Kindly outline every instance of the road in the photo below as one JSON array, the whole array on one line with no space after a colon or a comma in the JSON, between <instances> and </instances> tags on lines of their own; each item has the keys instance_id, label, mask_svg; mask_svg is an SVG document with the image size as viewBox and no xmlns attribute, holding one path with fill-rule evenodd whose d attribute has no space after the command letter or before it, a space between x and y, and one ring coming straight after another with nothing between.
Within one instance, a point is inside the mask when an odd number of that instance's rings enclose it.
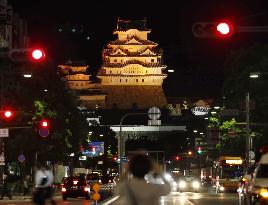
<instances>
[{"instance_id":1,"label":"road","mask_svg":"<svg viewBox=\"0 0 268 205\"><path fill-rule=\"evenodd\" d=\"M160 201L160 205L238 205L238 201L237 194L235 193L223 193L219 194L207 193L193 193L189 192L185 193L173 192L169 195L161 198ZM58 205L89 205L94 204L89 201L81 198L79 199L73 199L71 198L66 201L64 201L59 197L58 196L57 201ZM8 200L0 201L1 205L32 205L31 201L29 199L25 200L21 199L20 200L16 199L12 200ZM110 205L114 205L117 203L113 203ZM46 203L49 204L51 203Z\"/></svg>"}]
</instances>

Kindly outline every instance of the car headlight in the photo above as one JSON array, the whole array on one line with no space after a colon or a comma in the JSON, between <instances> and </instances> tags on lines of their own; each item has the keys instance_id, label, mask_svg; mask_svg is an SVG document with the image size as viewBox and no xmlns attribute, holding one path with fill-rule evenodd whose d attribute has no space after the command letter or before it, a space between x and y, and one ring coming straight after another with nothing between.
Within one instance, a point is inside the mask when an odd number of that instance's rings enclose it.
<instances>
[{"instance_id":1,"label":"car headlight","mask_svg":"<svg viewBox=\"0 0 268 205\"><path fill-rule=\"evenodd\" d=\"M258 194L265 198L268 198L268 189L266 188L258 188L257 191L257 193L260 193Z\"/></svg>"},{"instance_id":2,"label":"car headlight","mask_svg":"<svg viewBox=\"0 0 268 205\"><path fill-rule=\"evenodd\" d=\"M221 185L219 189L221 190L219 191L224 191L224 187L222 186Z\"/></svg>"},{"instance_id":3,"label":"car headlight","mask_svg":"<svg viewBox=\"0 0 268 205\"><path fill-rule=\"evenodd\" d=\"M185 188L186 186L186 182L184 181L180 181L179 184L180 189L181 188Z\"/></svg>"},{"instance_id":4,"label":"car headlight","mask_svg":"<svg viewBox=\"0 0 268 205\"><path fill-rule=\"evenodd\" d=\"M199 188L200 187L200 183L196 181L195 180L192 184L193 188Z\"/></svg>"}]
</instances>

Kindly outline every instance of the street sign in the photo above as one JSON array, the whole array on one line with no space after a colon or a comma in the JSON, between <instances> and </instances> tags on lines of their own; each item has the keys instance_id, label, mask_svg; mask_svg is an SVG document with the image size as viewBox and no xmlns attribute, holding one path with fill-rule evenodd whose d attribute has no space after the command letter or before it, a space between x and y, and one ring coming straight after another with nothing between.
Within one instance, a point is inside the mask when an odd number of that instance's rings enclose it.
<instances>
[{"instance_id":1,"label":"street sign","mask_svg":"<svg viewBox=\"0 0 268 205\"><path fill-rule=\"evenodd\" d=\"M161 114L161 112L159 108L157 107L151 107L148 111L148 115L151 120L158 120L160 118Z\"/></svg>"},{"instance_id":2,"label":"street sign","mask_svg":"<svg viewBox=\"0 0 268 205\"><path fill-rule=\"evenodd\" d=\"M25 156L22 154L18 156L18 161L21 162L21 163L25 161Z\"/></svg>"},{"instance_id":3,"label":"street sign","mask_svg":"<svg viewBox=\"0 0 268 205\"><path fill-rule=\"evenodd\" d=\"M5 165L5 158L4 153L1 154L0 152L0 165Z\"/></svg>"},{"instance_id":4,"label":"street sign","mask_svg":"<svg viewBox=\"0 0 268 205\"><path fill-rule=\"evenodd\" d=\"M9 137L9 129L7 128L2 128L4 129L0 129L0 137Z\"/></svg>"},{"instance_id":5,"label":"street sign","mask_svg":"<svg viewBox=\"0 0 268 205\"><path fill-rule=\"evenodd\" d=\"M39 135L42 137L47 137L49 134L49 129L47 128L40 128L39 131Z\"/></svg>"},{"instance_id":6,"label":"street sign","mask_svg":"<svg viewBox=\"0 0 268 205\"><path fill-rule=\"evenodd\" d=\"M249 151L249 159L251 160L255 158L255 153L253 151Z\"/></svg>"}]
</instances>

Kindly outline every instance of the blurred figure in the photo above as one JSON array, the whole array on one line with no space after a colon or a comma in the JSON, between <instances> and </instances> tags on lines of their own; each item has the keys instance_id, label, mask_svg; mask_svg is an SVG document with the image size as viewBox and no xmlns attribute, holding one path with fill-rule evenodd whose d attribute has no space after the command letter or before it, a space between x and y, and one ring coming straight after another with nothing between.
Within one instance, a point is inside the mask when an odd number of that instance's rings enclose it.
<instances>
[{"instance_id":1,"label":"blurred figure","mask_svg":"<svg viewBox=\"0 0 268 205\"><path fill-rule=\"evenodd\" d=\"M12 199L12 196L11 185L9 181L9 177L8 175L4 175L4 181L1 193L1 197L0 199L3 200L4 196L6 196L10 199Z\"/></svg>"},{"instance_id":2,"label":"blurred figure","mask_svg":"<svg viewBox=\"0 0 268 205\"><path fill-rule=\"evenodd\" d=\"M23 180L23 195L25 199L25 196L29 194L30 192L30 185L29 187L30 176L28 175L26 175Z\"/></svg>"},{"instance_id":3,"label":"blurred figure","mask_svg":"<svg viewBox=\"0 0 268 205\"><path fill-rule=\"evenodd\" d=\"M38 205L44 205L46 200L46 199L50 199L52 204L56 204L52 197L53 195L53 191L52 186L54 179L52 172L47 166L41 166L41 164L37 163L34 168L35 172L35 176L34 180L35 184L35 189L33 193L33 202Z\"/></svg>"},{"instance_id":4,"label":"blurred figure","mask_svg":"<svg viewBox=\"0 0 268 205\"><path fill-rule=\"evenodd\" d=\"M54 195L54 191L53 186L54 178L52 170L47 166L44 166L45 170L45 173L48 177L48 183L46 185L46 199L49 199L50 200L52 205L56 205L56 203L53 197Z\"/></svg>"},{"instance_id":5,"label":"blurred figure","mask_svg":"<svg viewBox=\"0 0 268 205\"><path fill-rule=\"evenodd\" d=\"M123 179L120 179L119 183L116 188L116 192L120 195L121 199L120 200L120 204L129 205L143 204L144 205L158 205L160 196L166 195L171 191L171 187L169 182L164 178L160 169L158 165L149 158L146 154L141 153L133 156L130 160L128 165L126 175L124 176L130 175L129 180L127 178ZM156 177L160 177L164 183L158 184L151 183L145 180L145 175L149 173L150 171Z\"/></svg>"}]
</instances>

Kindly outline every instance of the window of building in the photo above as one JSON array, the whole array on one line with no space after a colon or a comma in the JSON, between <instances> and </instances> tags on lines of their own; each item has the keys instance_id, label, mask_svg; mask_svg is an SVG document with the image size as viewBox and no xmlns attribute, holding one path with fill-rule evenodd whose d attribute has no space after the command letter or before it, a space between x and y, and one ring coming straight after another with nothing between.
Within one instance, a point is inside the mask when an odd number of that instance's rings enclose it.
<instances>
[{"instance_id":1,"label":"window of building","mask_svg":"<svg viewBox=\"0 0 268 205\"><path fill-rule=\"evenodd\" d=\"M138 79L136 79L136 82L138 82Z\"/></svg>"},{"instance_id":2,"label":"window of building","mask_svg":"<svg viewBox=\"0 0 268 205\"><path fill-rule=\"evenodd\" d=\"M117 62L117 59L114 59L114 62Z\"/></svg>"},{"instance_id":3,"label":"window of building","mask_svg":"<svg viewBox=\"0 0 268 205\"><path fill-rule=\"evenodd\" d=\"M127 78L126 81L127 83Z\"/></svg>"},{"instance_id":4,"label":"window of building","mask_svg":"<svg viewBox=\"0 0 268 205\"><path fill-rule=\"evenodd\" d=\"M151 62L154 62L154 59L151 59Z\"/></svg>"},{"instance_id":5,"label":"window of building","mask_svg":"<svg viewBox=\"0 0 268 205\"><path fill-rule=\"evenodd\" d=\"M120 51L118 51L117 54L120 54Z\"/></svg>"},{"instance_id":6,"label":"window of building","mask_svg":"<svg viewBox=\"0 0 268 205\"><path fill-rule=\"evenodd\" d=\"M121 83L121 78L120 81Z\"/></svg>"},{"instance_id":7,"label":"window of building","mask_svg":"<svg viewBox=\"0 0 268 205\"><path fill-rule=\"evenodd\" d=\"M147 73L148 73L147 69L146 72Z\"/></svg>"},{"instance_id":8,"label":"window of building","mask_svg":"<svg viewBox=\"0 0 268 205\"><path fill-rule=\"evenodd\" d=\"M154 78L153 81L154 83Z\"/></svg>"},{"instance_id":9,"label":"window of building","mask_svg":"<svg viewBox=\"0 0 268 205\"><path fill-rule=\"evenodd\" d=\"M110 71L110 75L112 72L113 71Z\"/></svg>"},{"instance_id":10,"label":"window of building","mask_svg":"<svg viewBox=\"0 0 268 205\"><path fill-rule=\"evenodd\" d=\"M84 84L81 84L81 88L83 85Z\"/></svg>"},{"instance_id":11,"label":"window of building","mask_svg":"<svg viewBox=\"0 0 268 205\"><path fill-rule=\"evenodd\" d=\"M144 82L144 79L142 79L142 82Z\"/></svg>"},{"instance_id":12,"label":"window of building","mask_svg":"<svg viewBox=\"0 0 268 205\"><path fill-rule=\"evenodd\" d=\"M79 84L76 84L76 88L78 85Z\"/></svg>"}]
</instances>

